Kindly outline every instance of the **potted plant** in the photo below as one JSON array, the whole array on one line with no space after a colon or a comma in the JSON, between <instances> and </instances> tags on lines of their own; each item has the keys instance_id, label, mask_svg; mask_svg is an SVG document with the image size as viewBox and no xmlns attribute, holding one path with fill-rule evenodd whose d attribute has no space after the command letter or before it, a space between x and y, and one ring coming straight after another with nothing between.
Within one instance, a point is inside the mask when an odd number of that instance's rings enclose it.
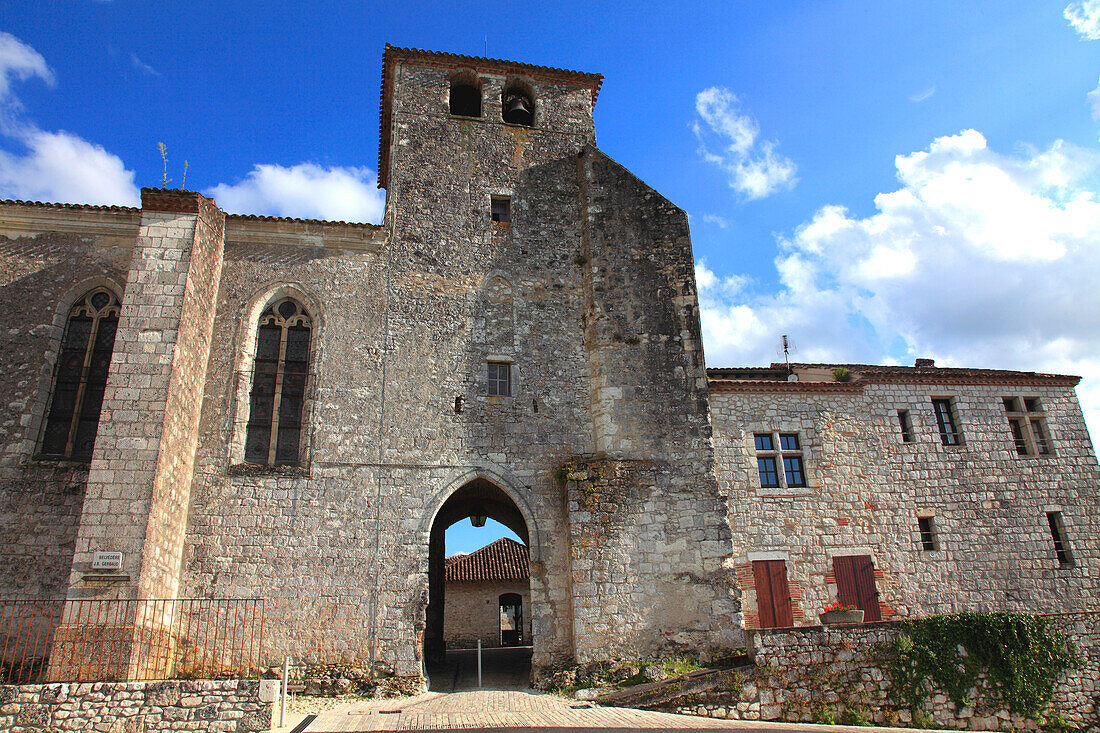
<instances>
[{"instance_id":1,"label":"potted plant","mask_svg":"<svg viewBox=\"0 0 1100 733\"><path fill-rule=\"evenodd\" d=\"M823 625L844 624L855 624L862 623L864 619L864 611L853 605L848 605L837 602L823 608L819 616Z\"/></svg>"}]
</instances>

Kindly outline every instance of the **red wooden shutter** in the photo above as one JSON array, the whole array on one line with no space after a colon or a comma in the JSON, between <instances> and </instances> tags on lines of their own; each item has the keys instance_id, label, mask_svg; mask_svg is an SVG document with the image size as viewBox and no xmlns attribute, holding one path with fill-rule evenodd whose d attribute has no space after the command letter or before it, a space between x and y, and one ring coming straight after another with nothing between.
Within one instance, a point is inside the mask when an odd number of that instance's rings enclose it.
<instances>
[{"instance_id":1,"label":"red wooden shutter","mask_svg":"<svg viewBox=\"0 0 1100 733\"><path fill-rule=\"evenodd\" d=\"M839 602L846 605L853 605L865 611L864 621L877 621L881 620L877 589L874 577L874 567L870 556L846 556L834 558L833 565L837 586Z\"/></svg>"},{"instance_id":2,"label":"red wooden shutter","mask_svg":"<svg viewBox=\"0 0 1100 733\"><path fill-rule=\"evenodd\" d=\"M758 614L761 628L793 627L793 617L785 564L783 560L753 561L754 582L757 595Z\"/></svg>"}]
</instances>

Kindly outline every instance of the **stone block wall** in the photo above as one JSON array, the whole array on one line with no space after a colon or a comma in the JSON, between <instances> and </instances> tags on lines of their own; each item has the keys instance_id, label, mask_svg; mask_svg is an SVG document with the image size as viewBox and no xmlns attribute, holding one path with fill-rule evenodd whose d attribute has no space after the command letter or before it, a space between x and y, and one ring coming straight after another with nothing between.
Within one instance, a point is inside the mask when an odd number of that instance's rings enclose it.
<instances>
[{"instance_id":1,"label":"stone block wall","mask_svg":"<svg viewBox=\"0 0 1100 733\"><path fill-rule=\"evenodd\" d=\"M102 731L106 733L142 733L146 731L180 731L246 733L271 730L272 702L261 700L261 680L244 681L219 681L95 683L0 686L0 729L26 733L34 731Z\"/></svg>"},{"instance_id":2,"label":"stone block wall","mask_svg":"<svg viewBox=\"0 0 1100 733\"><path fill-rule=\"evenodd\" d=\"M122 296L141 211L122 207L73 208L60 205L6 204L0 224L0 311L5 314L6 326L0 333L0 352L4 358L0 402L6 407L0 422L0 600L55 598L66 593L88 471L88 462L36 458L43 422L48 409L55 367L70 308L93 287L109 286Z\"/></svg>"},{"instance_id":3,"label":"stone block wall","mask_svg":"<svg viewBox=\"0 0 1100 733\"><path fill-rule=\"evenodd\" d=\"M523 597L523 644L529 644L531 637L531 609L529 584L525 582L486 582L449 582L446 587L445 598L444 638L448 649L463 649L476 648L479 638L483 648L500 646L500 626L499 597L506 593L516 593Z\"/></svg>"},{"instance_id":4,"label":"stone block wall","mask_svg":"<svg viewBox=\"0 0 1100 733\"><path fill-rule=\"evenodd\" d=\"M142 192L144 209L122 306L73 561L70 597L83 597L101 590L82 585L95 551L107 550L123 552L122 581L111 590L125 597L170 598L176 596L201 398L209 347L216 285L221 271L224 215L200 194L146 189Z\"/></svg>"},{"instance_id":5,"label":"stone block wall","mask_svg":"<svg viewBox=\"0 0 1100 733\"><path fill-rule=\"evenodd\" d=\"M676 469L658 462L603 459L577 459L564 464L561 479L566 484L572 549L573 619L578 663L609 658L641 658L685 650L719 652L742 645L741 629L731 620L733 579L721 561L728 546L726 534L714 527L713 518L693 494L675 486Z\"/></svg>"},{"instance_id":6,"label":"stone block wall","mask_svg":"<svg viewBox=\"0 0 1100 733\"><path fill-rule=\"evenodd\" d=\"M886 622L849 626L757 630L749 632L749 650L757 665L744 676L742 685L701 695L690 701L681 701L672 708L677 712L729 719L804 722L852 722L912 726L915 722L911 711L887 694L892 680L883 668L877 646L894 640L900 632L897 624ZM1050 615L1053 627L1069 638L1078 650L1079 665L1057 682L1048 712L1056 714L1076 729L1095 730L1098 726L1100 686L1100 612ZM934 727L975 730L1042 730L1041 722L991 707L987 703L957 707L942 690L932 689L921 712Z\"/></svg>"},{"instance_id":7,"label":"stone block wall","mask_svg":"<svg viewBox=\"0 0 1100 733\"><path fill-rule=\"evenodd\" d=\"M1040 612L1093 609L1100 589L1100 516L1088 508L1097 506L1100 473L1072 386L1051 380L1001 384L953 383L779 383L774 387L711 393L719 481L728 497L739 583L744 593L746 628L759 627L752 561L777 558L785 560L796 625L816 623L819 610L838 598L833 558L846 555L871 555L882 618L973 610L1010 610ZM752 434L790 432L799 434L807 486L761 488ZM1054 452L1050 455L1020 456L1016 453L1002 401L1004 395L1040 398ZM963 440L960 446L943 446L932 410L931 397L952 396ZM1045 514L1061 510L1073 564L1059 564ZM931 517L936 549L923 550L917 516ZM909 410L913 442L903 442L896 411Z\"/></svg>"}]
</instances>

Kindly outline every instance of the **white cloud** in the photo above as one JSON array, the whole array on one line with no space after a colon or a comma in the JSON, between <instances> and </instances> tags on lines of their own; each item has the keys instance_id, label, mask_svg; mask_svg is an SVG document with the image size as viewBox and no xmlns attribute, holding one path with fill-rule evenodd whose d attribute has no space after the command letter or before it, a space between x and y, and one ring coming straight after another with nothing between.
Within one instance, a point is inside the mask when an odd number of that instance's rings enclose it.
<instances>
[{"instance_id":1,"label":"white cloud","mask_svg":"<svg viewBox=\"0 0 1100 733\"><path fill-rule=\"evenodd\" d=\"M131 65L137 70L147 75L154 76L161 76L160 72L150 65L144 62L135 54L131 51L130 55Z\"/></svg>"},{"instance_id":2,"label":"white cloud","mask_svg":"<svg viewBox=\"0 0 1100 733\"><path fill-rule=\"evenodd\" d=\"M915 103L921 103L932 97L936 93L936 88L935 84L931 84L923 89L909 96L908 101Z\"/></svg>"},{"instance_id":3,"label":"white cloud","mask_svg":"<svg viewBox=\"0 0 1100 733\"><path fill-rule=\"evenodd\" d=\"M703 220L705 223L714 225L724 229L729 227L729 221L720 215L708 214L703 214Z\"/></svg>"},{"instance_id":4,"label":"white cloud","mask_svg":"<svg viewBox=\"0 0 1100 733\"><path fill-rule=\"evenodd\" d=\"M384 214L385 193L376 188L376 174L367 167L338 167L326 168L313 163L302 163L291 167L268 164L257 164L240 183L232 184L220 184L205 192L217 200L220 209L232 213L253 214L359 222L380 222Z\"/></svg>"},{"instance_id":5,"label":"white cloud","mask_svg":"<svg viewBox=\"0 0 1100 733\"><path fill-rule=\"evenodd\" d=\"M741 113L739 100L733 92L725 88L709 87L696 95L696 111L699 117L691 126L700 144L699 152L705 161L723 168L730 176L730 186L748 199L763 198L779 190L791 188L796 182L796 166L792 161L775 152L775 141L759 140L759 125L751 116ZM714 153L715 144L719 151Z\"/></svg>"},{"instance_id":6,"label":"white cloud","mask_svg":"<svg viewBox=\"0 0 1100 733\"><path fill-rule=\"evenodd\" d=\"M1087 40L1100 40L1100 0L1083 0L1079 2L1073 2L1066 6L1063 14L1077 33Z\"/></svg>"},{"instance_id":7,"label":"white cloud","mask_svg":"<svg viewBox=\"0 0 1100 733\"><path fill-rule=\"evenodd\" d=\"M20 141L27 147L26 155L16 155L0 150L0 197L67 203L122 205L139 205L139 194L134 182L134 172L126 169L121 159L99 146L63 131L52 132L31 129L23 131Z\"/></svg>"},{"instance_id":8,"label":"white cloud","mask_svg":"<svg viewBox=\"0 0 1100 733\"><path fill-rule=\"evenodd\" d=\"M0 135L20 151L0 149L0 197L67 203L137 205L140 193L134 183L134 172L126 169L121 159L97 145L66 131L44 131L31 121L23 119L21 103L12 90L12 82L38 78L53 86L54 74L40 53L9 34L0 32Z\"/></svg>"},{"instance_id":9,"label":"white cloud","mask_svg":"<svg viewBox=\"0 0 1100 733\"><path fill-rule=\"evenodd\" d=\"M13 80L25 80L37 76L51 86L55 83L54 75L43 57L35 50L10 34L0 31L0 102L8 101Z\"/></svg>"},{"instance_id":10,"label":"white cloud","mask_svg":"<svg viewBox=\"0 0 1100 733\"><path fill-rule=\"evenodd\" d=\"M1100 84L1099 82L1097 88L1089 92L1086 97L1094 120L1100 121Z\"/></svg>"},{"instance_id":11,"label":"white cloud","mask_svg":"<svg viewBox=\"0 0 1100 733\"><path fill-rule=\"evenodd\" d=\"M1086 376L1079 393L1091 424L1100 428L1100 275L1100 193L1096 189L1099 153L1058 141L1048 149L1007 156L991 151L981 133L968 130L934 140L927 149L895 158L900 189L875 197L876 214L854 218L843 206L825 206L790 236L780 238L776 264L781 284L777 292L730 291L705 262L696 263L705 341L710 365L769 363L776 359L780 335L790 334L799 348L799 360L885 362L889 354L936 357L939 364L1062 372Z\"/></svg>"}]
</instances>

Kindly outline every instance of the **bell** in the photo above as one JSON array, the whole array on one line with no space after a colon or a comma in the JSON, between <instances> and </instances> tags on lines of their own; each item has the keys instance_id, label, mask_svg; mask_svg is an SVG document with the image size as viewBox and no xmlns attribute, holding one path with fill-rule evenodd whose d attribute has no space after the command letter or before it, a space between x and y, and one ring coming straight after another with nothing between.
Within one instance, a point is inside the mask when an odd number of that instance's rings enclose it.
<instances>
[{"instance_id":1,"label":"bell","mask_svg":"<svg viewBox=\"0 0 1100 733\"><path fill-rule=\"evenodd\" d=\"M518 94L513 94L508 97L506 101L504 117L504 121L513 124L532 125L532 117L529 100L523 96Z\"/></svg>"}]
</instances>

